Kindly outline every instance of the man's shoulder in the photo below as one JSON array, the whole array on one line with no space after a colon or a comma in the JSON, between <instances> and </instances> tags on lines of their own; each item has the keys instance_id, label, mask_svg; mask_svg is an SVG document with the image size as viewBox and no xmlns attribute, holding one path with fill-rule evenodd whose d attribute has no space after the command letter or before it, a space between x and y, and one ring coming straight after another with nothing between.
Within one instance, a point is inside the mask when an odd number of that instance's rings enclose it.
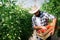
<instances>
[{"instance_id":1,"label":"man's shoulder","mask_svg":"<svg viewBox=\"0 0 60 40\"><path fill-rule=\"evenodd\" d=\"M43 14L48 14L48 12L43 12Z\"/></svg>"},{"instance_id":2,"label":"man's shoulder","mask_svg":"<svg viewBox=\"0 0 60 40\"><path fill-rule=\"evenodd\" d=\"M44 15L48 14L48 12L42 11L41 10L41 14Z\"/></svg>"},{"instance_id":3,"label":"man's shoulder","mask_svg":"<svg viewBox=\"0 0 60 40\"><path fill-rule=\"evenodd\" d=\"M35 17L35 15L33 15L32 18L33 20Z\"/></svg>"},{"instance_id":4,"label":"man's shoulder","mask_svg":"<svg viewBox=\"0 0 60 40\"><path fill-rule=\"evenodd\" d=\"M47 12L43 12L43 15L48 16L46 15L51 15Z\"/></svg>"}]
</instances>

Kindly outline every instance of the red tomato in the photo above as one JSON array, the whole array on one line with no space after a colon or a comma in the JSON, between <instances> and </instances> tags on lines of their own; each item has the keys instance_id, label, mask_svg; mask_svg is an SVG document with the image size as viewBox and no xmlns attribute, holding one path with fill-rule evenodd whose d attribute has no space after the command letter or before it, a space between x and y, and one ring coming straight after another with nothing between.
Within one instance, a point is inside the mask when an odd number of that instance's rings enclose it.
<instances>
[{"instance_id":1,"label":"red tomato","mask_svg":"<svg viewBox=\"0 0 60 40\"><path fill-rule=\"evenodd\" d=\"M48 29L43 29L37 30L37 33L42 33L40 32L44 33L45 32L50 28L52 27L49 25L45 27ZM52 31L52 30L51 29L51 31Z\"/></svg>"},{"instance_id":2,"label":"red tomato","mask_svg":"<svg viewBox=\"0 0 60 40\"><path fill-rule=\"evenodd\" d=\"M41 30L37 30L37 33L43 32L42 33L46 32L46 29L39 29Z\"/></svg>"}]
</instances>

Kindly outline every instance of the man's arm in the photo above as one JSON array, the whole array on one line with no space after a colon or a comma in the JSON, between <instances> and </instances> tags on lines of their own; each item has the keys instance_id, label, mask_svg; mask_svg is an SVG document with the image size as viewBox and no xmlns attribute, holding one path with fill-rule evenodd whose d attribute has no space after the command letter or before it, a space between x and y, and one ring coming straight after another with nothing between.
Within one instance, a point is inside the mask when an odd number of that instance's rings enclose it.
<instances>
[{"instance_id":1,"label":"man's arm","mask_svg":"<svg viewBox=\"0 0 60 40\"><path fill-rule=\"evenodd\" d=\"M35 17L33 15L32 20L32 24L34 29L38 29L45 28L47 27L41 26L37 26L35 23Z\"/></svg>"},{"instance_id":2,"label":"man's arm","mask_svg":"<svg viewBox=\"0 0 60 40\"><path fill-rule=\"evenodd\" d=\"M53 33L51 34L55 34L54 33L56 22L56 17L55 16L48 13L45 13L45 16L47 16L49 20L53 20L52 21L50 24L49 22L47 26L50 25L54 28L51 29L53 29Z\"/></svg>"},{"instance_id":3,"label":"man's arm","mask_svg":"<svg viewBox=\"0 0 60 40\"><path fill-rule=\"evenodd\" d=\"M56 23L56 18L54 18L50 24L51 26L55 27Z\"/></svg>"},{"instance_id":4,"label":"man's arm","mask_svg":"<svg viewBox=\"0 0 60 40\"><path fill-rule=\"evenodd\" d=\"M53 36L54 33L56 22L57 19L55 17L52 21L52 23L50 24L53 28L52 33Z\"/></svg>"},{"instance_id":5,"label":"man's arm","mask_svg":"<svg viewBox=\"0 0 60 40\"><path fill-rule=\"evenodd\" d=\"M51 26L52 26L52 36L54 33L56 22L56 18L54 18L51 23L47 24ZM48 28L48 30L49 30L49 29Z\"/></svg>"},{"instance_id":6,"label":"man's arm","mask_svg":"<svg viewBox=\"0 0 60 40\"><path fill-rule=\"evenodd\" d=\"M50 33L51 33L51 29L52 30L52 34L51 35L55 34L54 33L56 21L56 18L54 18L51 23L46 26L52 26L48 29L47 30L44 34L43 32L43 36L45 36Z\"/></svg>"},{"instance_id":7,"label":"man's arm","mask_svg":"<svg viewBox=\"0 0 60 40\"><path fill-rule=\"evenodd\" d=\"M56 22L56 18L54 18L51 23L47 24L50 25L53 27L53 31L54 33ZM46 30L46 27L42 26L34 26L34 29L38 29L45 28Z\"/></svg>"},{"instance_id":8,"label":"man's arm","mask_svg":"<svg viewBox=\"0 0 60 40\"><path fill-rule=\"evenodd\" d=\"M42 26L34 26L34 29L37 29L35 30L40 29L46 29L46 27Z\"/></svg>"}]
</instances>

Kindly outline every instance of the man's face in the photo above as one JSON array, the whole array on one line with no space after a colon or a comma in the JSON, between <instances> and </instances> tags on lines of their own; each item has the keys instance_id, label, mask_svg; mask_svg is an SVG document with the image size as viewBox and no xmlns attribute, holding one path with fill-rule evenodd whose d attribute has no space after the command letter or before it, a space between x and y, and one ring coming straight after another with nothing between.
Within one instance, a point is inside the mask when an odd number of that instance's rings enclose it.
<instances>
[{"instance_id":1,"label":"man's face","mask_svg":"<svg viewBox=\"0 0 60 40\"><path fill-rule=\"evenodd\" d=\"M39 17L40 16L39 13L40 15L39 10L35 13L34 13L36 17Z\"/></svg>"}]
</instances>

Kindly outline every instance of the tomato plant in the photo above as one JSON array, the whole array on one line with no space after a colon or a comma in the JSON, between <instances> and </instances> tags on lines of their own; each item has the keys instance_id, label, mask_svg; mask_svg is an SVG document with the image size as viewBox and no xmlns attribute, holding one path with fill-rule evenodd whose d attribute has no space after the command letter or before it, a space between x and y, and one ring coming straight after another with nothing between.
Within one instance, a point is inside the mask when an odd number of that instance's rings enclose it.
<instances>
[{"instance_id":1,"label":"tomato plant","mask_svg":"<svg viewBox=\"0 0 60 40\"><path fill-rule=\"evenodd\" d=\"M32 32L32 26L31 19L32 15L28 13L28 10L25 10L15 5L11 6L12 5L6 6L4 3L1 7L0 5L0 40L8 40L6 39L11 40L28 40L28 39Z\"/></svg>"}]
</instances>

